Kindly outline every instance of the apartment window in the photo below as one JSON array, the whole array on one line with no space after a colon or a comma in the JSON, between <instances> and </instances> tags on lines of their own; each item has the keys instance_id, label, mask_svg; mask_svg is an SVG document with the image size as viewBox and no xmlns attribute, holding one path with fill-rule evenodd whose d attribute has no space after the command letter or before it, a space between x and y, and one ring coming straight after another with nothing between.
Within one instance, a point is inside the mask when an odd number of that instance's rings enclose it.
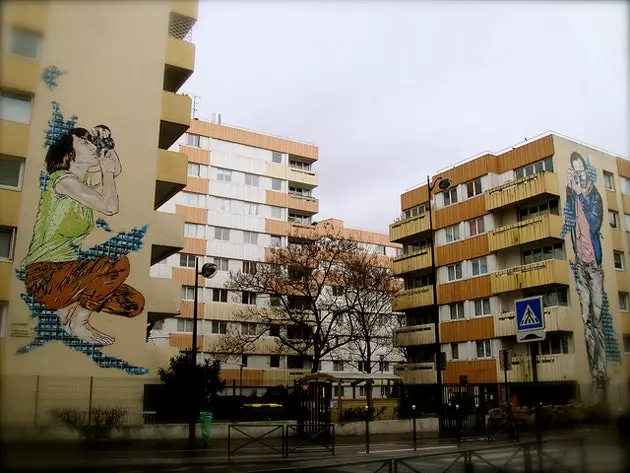
<instances>
[{"instance_id":1,"label":"apartment window","mask_svg":"<svg viewBox=\"0 0 630 473\"><path fill-rule=\"evenodd\" d=\"M433 281L431 274L424 274L426 275L414 276L405 278L405 289L412 289L416 288L425 287L431 285Z\"/></svg>"},{"instance_id":2,"label":"apartment window","mask_svg":"<svg viewBox=\"0 0 630 473\"><path fill-rule=\"evenodd\" d=\"M217 266L218 271L222 271L227 272L229 267L229 259L225 258L217 257L213 257L213 261Z\"/></svg>"},{"instance_id":3,"label":"apartment window","mask_svg":"<svg viewBox=\"0 0 630 473\"><path fill-rule=\"evenodd\" d=\"M218 198L217 199L219 206L220 211L226 212L230 212L231 204L231 200L228 199Z\"/></svg>"},{"instance_id":4,"label":"apartment window","mask_svg":"<svg viewBox=\"0 0 630 473\"><path fill-rule=\"evenodd\" d=\"M491 307L489 298L479 299L474 301L475 316L482 316L491 314Z\"/></svg>"},{"instance_id":5,"label":"apartment window","mask_svg":"<svg viewBox=\"0 0 630 473\"><path fill-rule=\"evenodd\" d=\"M358 366L359 371L362 372L368 372L368 363L365 361L359 361ZM365 386L361 386L359 387L363 388L360 393L361 396L365 396Z\"/></svg>"},{"instance_id":6,"label":"apartment window","mask_svg":"<svg viewBox=\"0 0 630 473\"><path fill-rule=\"evenodd\" d=\"M38 58L41 40L41 35L37 33L21 28L15 28L12 30L11 47L11 53L31 58Z\"/></svg>"},{"instance_id":7,"label":"apartment window","mask_svg":"<svg viewBox=\"0 0 630 473\"><path fill-rule=\"evenodd\" d=\"M242 292L241 303L243 304L252 305L256 305L256 293L248 291L244 291Z\"/></svg>"},{"instance_id":8,"label":"apartment window","mask_svg":"<svg viewBox=\"0 0 630 473\"><path fill-rule=\"evenodd\" d=\"M290 369L303 369L304 367L304 361L303 357L299 356L287 356L287 368Z\"/></svg>"},{"instance_id":9,"label":"apartment window","mask_svg":"<svg viewBox=\"0 0 630 473\"><path fill-rule=\"evenodd\" d=\"M478 178L472 181L471 181L466 184L468 198L471 198L482 193L482 189L481 178Z\"/></svg>"},{"instance_id":10,"label":"apartment window","mask_svg":"<svg viewBox=\"0 0 630 473\"><path fill-rule=\"evenodd\" d=\"M182 296L182 300L187 300L191 301L194 300L194 293L195 289L194 286L182 286L181 291Z\"/></svg>"},{"instance_id":11,"label":"apartment window","mask_svg":"<svg viewBox=\"0 0 630 473\"><path fill-rule=\"evenodd\" d=\"M624 270L624 256L622 252L619 252L615 251L614 253L613 251L614 265L615 269L620 270Z\"/></svg>"},{"instance_id":12,"label":"apartment window","mask_svg":"<svg viewBox=\"0 0 630 473\"><path fill-rule=\"evenodd\" d=\"M257 243L258 237L258 233L246 231L243 231L243 243L245 244L249 244L256 245Z\"/></svg>"},{"instance_id":13,"label":"apartment window","mask_svg":"<svg viewBox=\"0 0 630 473\"><path fill-rule=\"evenodd\" d=\"M196 176L196 177L200 176L200 165L195 163L188 163L188 175L191 176Z\"/></svg>"},{"instance_id":14,"label":"apartment window","mask_svg":"<svg viewBox=\"0 0 630 473\"><path fill-rule=\"evenodd\" d=\"M218 321L212 321L211 328L211 333L214 334L226 334L227 332L227 324L226 322Z\"/></svg>"},{"instance_id":15,"label":"apartment window","mask_svg":"<svg viewBox=\"0 0 630 473\"><path fill-rule=\"evenodd\" d=\"M492 348L490 340L477 340L476 343L477 358L488 358L492 357Z\"/></svg>"},{"instance_id":16,"label":"apartment window","mask_svg":"<svg viewBox=\"0 0 630 473\"><path fill-rule=\"evenodd\" d=\"M381 372L385 372L389 371L389 362L387 361L379 361L379 371Z\"/></svg>"},{"instance_id":17,"label":"apartment window","mask_svg":"<svg viewBox=\"0 0 630 473\"><path fill-rule=\"evenodd\" d=\"M15 239L16 229L13 227L0 227L0 259L6 259L11 260L13 257Z\"/></svg>"},{"instance_id":18,"label":"apartment window","mask_svg":"<svg viewBox=\"0 0 630 473\"><path fill-rule=\"evenodd\" d=\"M272 152L272 162L281 164L282 162L282 153L276 152Z\"/></svg>"},{"instance_id":19,"label":"apartment window","mask_svg":"<svg viewBox=\"0 0 630 473\"><path fill-rule=\"evenodd\" d=\"M539 342L539 353L543 355L569 354L570 335L568 334L548 333L547 338L543 341Z\"/></svg>"},{"instance_id":20,"label":"apartment window","mask_svg":"<svg viewBox=\"0 0 630 473\"><path fill-rule=\"evenodd\" d=\"M282 191L282 180L278 179L272 178L271 183L272 181L272 190L278 191Z\"/></svg>"},{"instance_id":21,"label":"apartment window","mask_svg":"<svg viewBox=\"0 0 630 473\"><path fill-rule=\"evenodd\" d=\"M281 247L282 245L282 238L281 236L271 235L271 239L270 246L273 247Z\"/></svg>"},{"instance_id":22,"label":"apartment window","mask_svg":"<svg viewBox=\"0 0 630 473\"><path fill-rule=\"evenodd\" d=\"M611 229L615 229L615 230L619 229L619 216L618 212L609 209L608 211L608 215L609 225Z\"/></svg>"},{"instance_id":23,"label":"apartment window","mask_svg":"<svg viewBox=\"0 0 630 473\"><path fill-rule=\"evenodd\" d=\"M24 159L5 155L0 155L0 188L7 188L20 190L22 185L24 163Z\"/></svg>"},{"instance_id":24,"label":"apartment window","mask_svg":"<svg viewBox=\"0 0 630 473\"><path fill-rule=\"evenodd\" d=\"M551 200L543 202L523 208L519 209L519 220L522 221L544 215L550 214L559 215L559 203L558 199L551 199Z\"/></svg>"},{"instance_id":25,"label":"apartment window","mask_svg":"<svg viewBox=\"0 0 630 473\"><path fill-rule=\"evenodd\" d=\"M186 237L197 238L205 238L205 226L197 224L185 223L184 228L184 233Z\"/></svg>"},{"instance_id":26,"label":"apartment window","mask_svg":"<svg viewBox=\"0 0 630 473\"><path fill-rule=\"evenodd\" d=\"M227 182L231 182L232 177L232 173L231 170L221 169L217 169L217 180L220 181Z\"/></svg>"},{"instance_id":27,"label":"apartment window","mask_svg":"<svg viewBox=\"0 0 630 473\"><path fill-rule=\"evenodd\" d=\"M449 306L450 316L450 320L456 320L465 319L464 304L463 302L458 302L460 303L450 304Z\"/></svg>"},{"instance_id":28,"label":"apartment window","mask_svg":"<svg viewBox=\"0 0 630 473\"><path fill-rule=\"evenodd\" d=\"M242 326L242 334L245 335L250 336L254 336L258 335L258 328L256 324L252 323L243 323Z\"/></svg>"},{"instance_id":29,"label":"apartment window","mask_svg":"<svg viewBox=\"0 0 630 473\"><path fill-rule=\"evenodd\" d=\"M630 335L623 335L623 342L624 354L629 355L630 355Z\"/></svg>"},{"instance_id":30,"label":"apartment window","mask_svg":"<svg viewBox=\"0 0 630 473\"><path fill-rule=\"evenodd\" d=\"M629 296L628 292L619 292L618 294L620 311L627 312L629 311Z\"/></svg>"},{"instance_id":31,"label":"apartment window","mask_svg":"<svg viewBox=\"0 0 630 473\"><path fill-rule=\"evenodd\" d=\"M522 251L522 259L524 265L528 264L555 259L564 259L564 252L562 242L551 245Z\"/></svg>"},{"instance_id":32,"label":"apartment window","mask_svg":"<svg viewBox=\"0 0 630 473\"><path fill-rule=\"evenodd\" d=\"M8 303L4 302L0 302L0 338L4 338L6 335L7 311L8 313ZM154 329L156 327L157 323L154 325Z\"/></svg>"},{"instance_id":33,"label":"apartment window","mask_svg":"<svg viewBox=\"0 0 630 473\"><path fill-rule=\"evenodd\" d=\"M460 228L459 224L446 228L445 233L446 231L446 242L449 243L460 240L461 238L460 232Z\"/></svg>"},{"instance_id":34,"label":"apartment window","mask_svg":"<svg viewBox=\"0 0 630 473\"><path fill-rule=\"evenodd\" d=\"M333 371L338 372L342 372L344 369L344 362L342 361L333 361Z\"/></svg>"},{"instance_id":35,"label":"apartment window","mask_svg":"<svg viewBox=\"0 0 630 473\"><path fill-rule=\"evenodd\" d=\"M448 276L448 281L453 281L457 280L462 279L463 276L462 271L462 264L460 263L456 263L456 264L448 266L447 268Z\"/></svg>"},{"instance_id":36,"label":"apartment window","mask_svg":"<svg viewBox=\"0 0 630 473\"><path fill-rule=\"evenodd\" d=\"M279 337L280 335L280 326L276 324L273 324L269 326L269 335L273 337Z\"/></svg>"},{"instance_id":37,"label":"apartment window","mask_svg":"<svg viewBox=\"0 0 630 473\"><path fill-rule=\"evenodd\" d=\"M537 173L545 171L546 172L554 172L553 159L550 157L545 159L523 167L515 169L515 175L516 179L518 179Z\"/></svg>"},{"instance_id":38,"label":"apartment window","mask_svg":"<svg viewBox=\"0 0 630 473\"><path fill-rule=\"evenodd\" d=\"M332 292L333 296L337 297L339 296L343 296L344 292L344 288L341 286L332 286Z\"/></svg>"},{"instance_id":39,"label":"apartment window","mask_svg":"<svg viewBox=\"0 0 630 473\"><path fill-rule=\"evenodd\" d=\"M310 197L311 195L311 190L309 189L290 186L289 189L289 194L299 195L304 196Z\"/></svg>"},{"instance_id":40,"label":"apartment window","mask_svg":"<svg viewBox=\"0 0 630 473\"><path fill-rule=\"evenodd\" d=\"M276 295L271 295L270 298L270 306L273 307L277 307L281 306L281 297Z\"/></svg>"},{"instance_id":41,"label":"apartment window","mask_svg":"<svg viewBox=\"0 0 630 473\"><path fill-rule=\"evenodd\" d=\"M249 186L258 187L259 185L259 176L251 174L245 174L245 184Z\"/></svg>"},{"instance_id":42,"label":"apartment window","mask_svg":"<svg viewBox=\"0 0 630 473\"><path fill-rule=\"evenodd\" d=\"M212 290L213 297L212 298L214 302L224 302L224 303L228 301L228 291L225 289L215 289L217 288L213 289Z\"/></svg>"},{"instance_id":43,"label":"apartment window","mask_svg":"<svg viewBox=\"0 0 630 473\"><path fill-rule=\"evenodd\" d=\"M271 209L271 218L276 219L283 219L283 208L279 207L272 206Z\"/></svg>"},{"instance_id":44,"label":"apartment window","mask_svg":"<svg viewBox=\"0 0 630 473\"><path fill-rule=\"evenodd\" d=\"M625 177L621 177L622 188L622 192L623 194L630 195L630 179L629 179Z\"/></svg>"},{"instance_id":45,"label":"apartment window","mask_svg":"<svg viewBox=\"0 0 630 473\"><path fill-rule=\"evenodd\" d=\"M288 217L288 221L297 223L306 224L310 224L311 222L311 218L310 216L293 213L290 212Z\"/></svg>"},{"instance_id":46,"label":"apartment window","mask_svg":"<svg viewBox=\"0 0 630 473\"><path fill-rule=\"evenodd\" d=\"M406 210L403 213L402 218L405 219L415 217L424 214L426 211L426 205L422 204Z\"/></svg>"},{"instance_id":47,"label":"apartment window","mask_svg":"<svg viewBox=\"0 0 630 473\"><path fill-rule=\"evenodd\" d=\"M271 355L270 358L270 368L279 368L280 366L280 356L278 355Z\"/></svg>"},{"instance_id":48,"label":"apartment window","mask_svg":"<svg viewBox=\"0 0 630 473\"><path fill-rule=\"evenodd\" d=\"M186 192L182 192L184 203L184 205L189 206L199 206L199 195L197 194Z\"/></svg>"},{"instance_id":49,"label":"apartment window","mask_svg":"<svg viewBox=\"0 0 630 473\"><path fill-rule=\"evenodd\" d=\"M474 236L485 233L485 224L484 219L485 218L481 217L475 219L468 222L469 224L470 236Z\"/></svg>"},{"instance_id":50,"label":"apartment window","mask_svg":"<svg viewBox=\"0 0 630 473\"><path fill-rule=\"evenodd\" d=\"M184 254L180 253L180 264L178 264L182 267L195 268L195 263L197 256L195 255L188 254Z\"/></svg>"},{"instance_id":51,"label":"apartment window","mask_svg":"<svg viewBox=\"0 0 630 473\"><path fill-rule=\"evenodd\" d=\"M428 248L431 244L432 243L428 240L424 239L422 240L410 243L405 243L404 246L404 253L407 254L422 250L423 249L428 249Z\"/></svg>"},{"instance_id":52,"label":"apartment window","mask_svg":"<svg viewBox=\"0 0 630 473\"><path fill-rule=\"evenodd\" d=\"M248 355L243 354L241 357L241 367L247 367L248 365Z\"/></svg>"},{"instance_id":53,"label":"apartment window","mask_svg":"<svg viewBox=\"0 0 630 473\"><path fill-rule=\"evenodd\" d=\"M179 332L192 333L194 324L194 321L191 319L186 319L178 318L177 321L177 331Z\"/></svg>"},{"instance_id":54,"label":"apartment window","mask_svg":"<svg viewBox=\"0 0 630 473\"><path fill-rule=\"evenodd\" d=\"M457 343L451 343L451 347L452 359L454 360L458 360L459 358L459 344Z\"/></svg>"},{"instance_id":55,"label":"apartment window","mask_svg":"<svg viewBox=\"0 0 630 473\"><path fill-rule=\"evenodd\" d=\"M457 190L456 186L455 188L450 189L442 193L443 197L443 204L444 206L448 206L458 202Z\"/></svg>"},{"instance_id":56,"label":"apartment window","mask_svg":"<svg viewBox=\"0 0 630 473\"><path fill-rule=\"evenodd\" d=\"M292 160L289 160L289 166L292 168L296 169L307 170L307 171L311 169L311 164L306 162L294 160L290 159Z\"/></svg>"},{"instance_id":57,"label":"apartment window","mask_svg":"<svg viewBox=\"0 0 630 473\"><path fill-rule=\"evenodd\" d=\"M630 214L624 214L625 222L625 227L627 231L630 231Z\"/></svg>"},{"instance_id":58,"label":"apartment window","mask_svg":"<svg viewBox=\"0 0 630 473\"><path fill-rule=\"evenodd\" d=\"M230 231L228 228L219 227L215 227L215 238L216 240L229 241Z\"/></svg>"},{"instance_id":59,"label":"apartment window","mask_svg":"<svg viewBox=\"0 0 630 473\"><path fill-rule=\"evenodd\" d=\"M483 274L487 274L488 270L487 263L487 259L486 256L475 259L474 258L471 262L472 266L472 275L475 276L481 275Z\"/></svg>"},{"instance_id":60,"label":"apartment window","mask_svg":"<svg viewBox=\"0 0 630 473\"><path fill-rule=\"evenodd\" d=\"M187 133L186 136L186 144L187 146L196 147L200 147L200 135L193 134Z\"/></svg>"},{"instance_id":61,"label":"apartment window","mask_svg":"<svg viewBox=\"0 0 630 473\"><path fill-rule=\"evenodd\" d=\"M611 172L603 171L604 185L605 188L610 190L614 190L614 176Z\"/></svg>"},{"instance_id":62,"label":"apartment window","mask_svg":"<svg viewBox=\"0 0 630 473\"><path fill-rule=\"evenodd\" d=\"M252 215L254 216L258 215L258 204L254 203L245 203L245 214L248 215Z\"/></svg>"},{"instance_id":63,"label":"apartment window","mask_svg":"<svg viewBox=\"0 0 630 473\"><path fill-rule=\"evenodd\" d=\"M256 274L257 267L257 263L253 261L243 261L243 263L242 272L246 274Z\"/></svg>"},{"instance_id":64,"label":"apartment window","mask_svg":"<svg viewBox=\"0 0 630 473\"><path fill-rule=\"evenodd\" d=\"M5 92L0 92L0 119L30 124L31 108L31 98L23 95L16 94Z\"/></svg>"}]
</instances>

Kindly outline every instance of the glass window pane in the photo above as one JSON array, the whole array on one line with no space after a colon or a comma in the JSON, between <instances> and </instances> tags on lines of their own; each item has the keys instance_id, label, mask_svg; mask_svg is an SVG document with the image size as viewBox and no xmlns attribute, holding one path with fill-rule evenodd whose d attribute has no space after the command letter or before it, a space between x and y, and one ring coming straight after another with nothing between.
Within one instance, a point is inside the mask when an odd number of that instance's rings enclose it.
<instances>
[{"instance_id":1,"label":"glass window pane","mask_svg":"<svg viewBox=\"0 0 630 473\"><path fill-rule=\"evenodd\" d=\"M484 314L489 314L491 313L490 300L488 299L483 299L483 308Z\"/></svg>"},{"instance_id":2,"label":"glass window pane","mask_svg":"<svg viewBox=\"0 0 630 473\"><path fill-rule=\"evenodd\" d=\"M30 123L31 107L31 102L30 98L22 96L5 93L0 93L0 119L24 123Z\"/></svg>"},{"instance_id":3,"label":"glass window pane","mask_svg":"<svg viewBox=\"0 0 630 473\"><path fill-rule=\"evenodd\" d=\"M553 158L551 157L550 157L544 160L544 167L545 171L550 172L554 172Z\"/></svg>"},{"instance_id":4,"label":"glass window pane","mask_svg":"<svg viewBox=\"0 0 630 473\"><path fill-rule=\"evenodd\" d=\"M11 259L12 255L12 246L13 230L8 228L0 228L0 258Z\"/></svg>"},{"instance_id":5,"label":"glass window pane","mask_svg":"<svg viewBox=\"0 0 630 473\"><path fill-rule=\"evenodd\" d=\"M12 53L32 58L37 58L39 54L39 46L41 38L39 34L26 30L15 28L12 33L11 51Z\"/></svg>"},{"instance_id":6,"label":"glass window pane","mask_svg":"<svg viewBox=\"0 0 630 473\"><path fill-rule=\"evenodd\" d=\"M5 186L14 188L18 188L20 185L20 176L23 163L23 159L0 155L0 186Z\"/></svg>"}]
</instances>

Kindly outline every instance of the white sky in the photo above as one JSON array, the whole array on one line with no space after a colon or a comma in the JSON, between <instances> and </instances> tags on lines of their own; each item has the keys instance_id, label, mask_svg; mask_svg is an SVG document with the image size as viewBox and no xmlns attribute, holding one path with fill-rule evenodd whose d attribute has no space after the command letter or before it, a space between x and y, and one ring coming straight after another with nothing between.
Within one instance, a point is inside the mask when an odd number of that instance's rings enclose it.
<instances>
[{"instance_id":1,"label":"white sky","mask_svg":"<svg viewBox=\"0 0 630 473\"><path fill-rule=\"evenodd\" d=\"M321 211L316 220L332 217L343 219L346 225L383 232L399 213L401 192L426 180L426 175L484 151L498 151L550 130L625 156L630 156L628 3L622 2L476 2L287 0L282 2L223 0L200 0L199 19L192 36L196 47L196 71L181 91L200 96L199 119L210 119L212 112L222 113L222 122L317 144L321 158L315 166L321 181L316 193Z\"/></svg>"}]
</instances>

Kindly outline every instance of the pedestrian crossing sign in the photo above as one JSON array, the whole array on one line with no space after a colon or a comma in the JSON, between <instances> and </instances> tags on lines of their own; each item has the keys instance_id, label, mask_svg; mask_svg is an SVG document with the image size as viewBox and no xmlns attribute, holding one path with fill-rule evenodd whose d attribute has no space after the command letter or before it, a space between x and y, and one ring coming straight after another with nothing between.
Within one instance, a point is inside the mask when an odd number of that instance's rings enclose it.
<instances>
[{"instance_id":1,"label":"pedestrian crossing sign","mask_svg":"<svg viewBox=\"0 0 630 473\"><path fill-rule=\"evenodd\" d=\"M515 301L515 307L517 338L519 342L526 342L543 340L545 336L544 312L542 296L536 296Z\"/></svg>"}]
</instances>

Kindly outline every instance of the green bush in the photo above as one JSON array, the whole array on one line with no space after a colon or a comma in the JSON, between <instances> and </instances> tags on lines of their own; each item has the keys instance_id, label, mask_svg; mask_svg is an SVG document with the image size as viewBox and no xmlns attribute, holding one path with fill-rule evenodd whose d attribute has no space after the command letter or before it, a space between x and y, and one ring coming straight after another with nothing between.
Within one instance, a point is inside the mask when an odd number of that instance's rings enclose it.
<instances>
[{"instance_id":1,"label":"green bush","mask_svg":"<svg viewBox=\"0 0 630 473\"><path fill-rule=\"evenodd\" d=\"M125 417L127 413L125 409L119 408L97 408L90 411L73 408L58 408L50 411L58 421L78 431L84 440L106 440L110 438L112 430L123 425Z\"/></svg>"}]
</instances>

